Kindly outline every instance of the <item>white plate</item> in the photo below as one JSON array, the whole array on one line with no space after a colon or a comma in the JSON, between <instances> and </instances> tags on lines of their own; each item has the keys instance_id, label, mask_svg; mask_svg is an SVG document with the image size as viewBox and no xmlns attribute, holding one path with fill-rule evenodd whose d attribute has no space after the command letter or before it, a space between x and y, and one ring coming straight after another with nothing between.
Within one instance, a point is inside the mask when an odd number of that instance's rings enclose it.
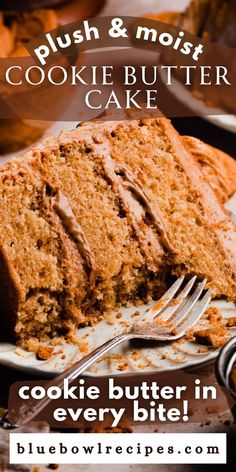
<instances>
[{"instance_id":1,"label":"white plate","mask_svg":"<svg viewBox=\"0 0 236 472\"><path fill-rule=\"evenodd\" d=\"M218 353L217 349L210 347L202 346L196 343L188 341L183 338L173 343L156 343L146 342L144 345L137 342L130 344L128 342L121 345L93 365L86 373L91 376L114 375L125 373L140 373L145 372L174 370L189 367L210 361L216 357ZM117 320L114 314L114 324L110 324L103 320L94 327L88 327L78 330L79 340L79 345L64 343L55 347L53 356L49 360L45 361L37 360L35 353L30 353L12 344L4 343L0 343L0 364L26 372L36 374L44 377L54 375L62 371L81 358L86 349L91 350L95 348L102 343L127 329L129 325L138 320L139 316L132 317L137 308L121 309L122 317ZM229 317L236 316L236 309L235 304L223 301L214 301L211 305L217 307L225 318ZM138 308L141 317L151 305L150 304ZM200 326L207 327L207 322L203 321Z\"/></svg>"}]
</instances>

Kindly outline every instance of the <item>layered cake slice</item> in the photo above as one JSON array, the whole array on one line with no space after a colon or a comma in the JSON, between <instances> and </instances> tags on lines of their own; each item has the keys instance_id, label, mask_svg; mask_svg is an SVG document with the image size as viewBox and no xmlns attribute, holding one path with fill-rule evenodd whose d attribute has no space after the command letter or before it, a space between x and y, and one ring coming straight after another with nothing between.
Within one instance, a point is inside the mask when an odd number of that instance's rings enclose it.
<instances>
[{"instance_id":1,"label":"layered cake slice","mask_svg":"<svg viewBox=\"0 0 236 472\"><path fill-rule=\"evenodd\" d=\"M166 289L173 277L183 274L194 275L207 279L207 284L215 296L222 296L236 300L236 235L235 226L207 182L189 149L166 118L141 120L84 123L75 130L62 134L56 139L52 139L2 168L0 172L0 234L1 262L0 273L1 331L5 335L15 335L18 343L31 349L36 343L58 335L69 336L78 327L101 319L121 305L135 304L159 297Z\"/></svg>"}]
</instances>

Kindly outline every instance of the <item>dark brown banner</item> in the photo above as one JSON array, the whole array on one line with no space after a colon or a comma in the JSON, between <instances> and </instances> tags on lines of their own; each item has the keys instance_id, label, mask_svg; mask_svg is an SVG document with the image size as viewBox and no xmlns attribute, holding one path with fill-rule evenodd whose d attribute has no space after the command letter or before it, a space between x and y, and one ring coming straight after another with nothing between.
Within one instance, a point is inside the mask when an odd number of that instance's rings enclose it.
<instances>
[{"instance_id":1,"label":"dark brown banner","mask_svg":"<svg viewBox=\"0 0 236 472\"><path fill-rule=\"evenodd\" d=\"M80 378L70 383L66 382L61 389L55 386L55 381L41 381L19 382L12 385L9 398L9 417L12 422L19 417L19 401L21 400L20 415L32 408L33 402L39 404L40 399L51 398L47 405L36 418L40 420L47 421L50 426L56 428L89 428L109 426L116 427L126 424L144 424L151 423L156 425L170 423L204 423L211 422L211 418L217 415L219 421L223 413L228 409L228 404L233 407L233 400L227 395L225 396L216 381L214 375L209 375L207 368L204 376L204 371L199 375L182 371L165 372L137 375L123 375L118 377Z\"/></svg>"},{"instance_id":2,"label":"dark brown banner","mask_svg":"<svg viewBox=\"0 0 236 472\"><path fill-rule=\"evenodd\" d=\"M87 120L98 116L107 120L107 113L115 119L120 110L136 109L144 117L150 113L158 115L160 110L169 117L236 113L236 57L235 53L236 39L225 40L225 30L215 42L203 41L199 38L174 26L145 18L125 17L117 18L104 17L71 24L52 31L31 41L27 46L30 56L22 58L0 58L0 119L25 119L75 121ZM124 115L126 119L130 116Z\"/></svg>"}]
</instances>

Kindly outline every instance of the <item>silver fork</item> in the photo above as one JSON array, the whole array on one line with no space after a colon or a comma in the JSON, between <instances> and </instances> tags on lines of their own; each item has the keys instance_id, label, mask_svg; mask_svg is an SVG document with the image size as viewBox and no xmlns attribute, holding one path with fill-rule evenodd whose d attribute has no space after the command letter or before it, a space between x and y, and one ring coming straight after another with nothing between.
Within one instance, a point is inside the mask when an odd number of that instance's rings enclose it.
<instances>
[{"instance_id":1,"label":"silver fork","mask_svg":"<svg viewBox=\"0 0 236 472\"><path fill-rule=\"evenodd\" d=\"M141 339L161 341L172 341L181 338L199 319L204 312L211 299L211 293L208 289L203 296L206 280L197 283L197 276L192 277L183 287L185 276L178 278L162 297L144 314L144 318L134 323L131 327L129 331L118 335L103 344L84 357L72 366L54 378L45 385L45 390L51 386L63 388L64 380L68 380L68 385L93 364L93 363L122 342L136 338ZM26 402L21 400L16 404L15 409L11 411L11 418L7 413L0 418L0 426L6 429L9 429L24 425L36 417L48 404L51 400L47 397L39 401L33 399ZM176 299L174 298L177 293L182 288ZM188 296L192 289L194 289L189 297Z\"/></svg>"}]
</instances>

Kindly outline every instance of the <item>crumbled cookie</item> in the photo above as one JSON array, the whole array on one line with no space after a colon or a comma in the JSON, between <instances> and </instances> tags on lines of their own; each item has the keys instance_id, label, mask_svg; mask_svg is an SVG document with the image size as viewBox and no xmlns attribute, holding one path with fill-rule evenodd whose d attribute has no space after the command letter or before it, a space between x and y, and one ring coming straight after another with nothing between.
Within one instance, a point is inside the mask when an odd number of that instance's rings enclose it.
<instances>
[{"instance_id":1,"label":"crumbled cookie","mask_svg":"<svg viewBox=\"0 0 236 472\"><path fill-rule=\"evenodd\" d=\"M215 324L213 325L218 325L222 323L223 319L222 315L219 310L215 307L209 307L205 312L205 314L210 323Z\"/></svg>"},{"instance_id":2,"label":"crumbled cookie","mask_svg":"<svg viewBox=\"0 0 236 472\"><path fill-rule=\"evenodd\" d=\"M236 327L236 317L232 317L228 318L226 323L226 327Z\"/></svg>"},{"instance_id":3,"label":"crumbled cookie","mask_svg":"<svg viewBox=\"0 0 236 472\"><path fill-rule=\"evenodd\" d=\"M48 360L52 355L54 351L54 348L50 346L46 346L40 345L37 350L36 355L37 359L40 360Z\"/></svg>"},{"instance_id":4,"label":"crumbled cookie","mask_svg":"<svg viewBox=\"0 0 236 472\"><path fill-rule=\"evenodd\" d=\"M198 343L215 347L221 347L226 344L227 340L229 339L224 336L228 333L226 328L215 327L215 328L200 329L193 331L193 335L195 339Z\"/></svg>"}]
</instances>

